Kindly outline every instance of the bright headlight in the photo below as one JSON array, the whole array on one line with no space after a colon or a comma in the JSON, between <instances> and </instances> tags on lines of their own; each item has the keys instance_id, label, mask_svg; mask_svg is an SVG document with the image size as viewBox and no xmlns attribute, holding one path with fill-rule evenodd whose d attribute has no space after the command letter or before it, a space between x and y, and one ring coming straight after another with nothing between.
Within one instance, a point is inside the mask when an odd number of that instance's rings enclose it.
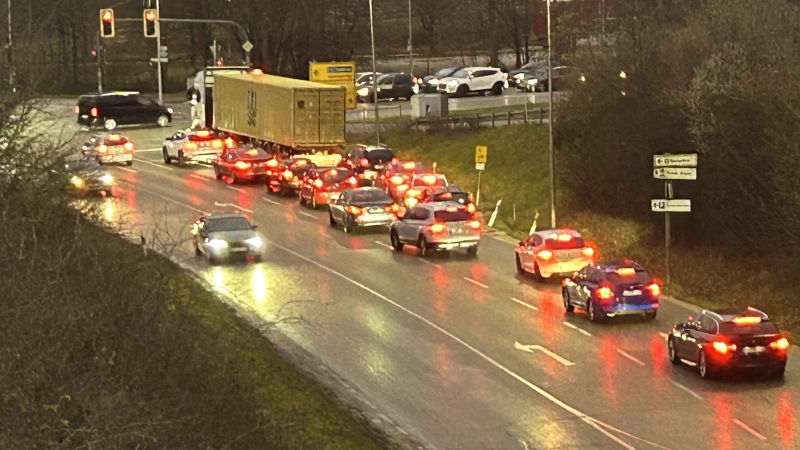
<instances>
[{"instance_id":1,"label":"bright headlight","mask_svg":"<svg viewBox=\"0 0 800 450\"><path fill-rule=\"evenodd\" d=\"M538 83L538 79L534 78L527 80L527 84L532 85L534 85Z\"/></svg>"},{"instance_id":2,"label":"bright headlight","mask_svg":"<svg viewBox=\"0 0 800 450\"><path fill-rule=\"evenodd\" d=\"M448 82L447 85L452 86L456 86L458 85L458 81L456 80L452 80Z\"/></svg>"},{"instance_id":3,"label":"bright headlight","mask_svg":"<svg viewBox=\"0 0 800 450\"><path fill-rule=\"evenodd\" d=\"M255 237L250 238L245 241L250 246L258 248L262 246L263 242L261 238L257 236L253 236Z\"/></svg>"},{"instance_id":4,"label":"bright headlight","mask_svg":"<svg viewBox=\"0 0 800 450\"><path fill-rule=\"evenodd\" d=\"M434 85L438 83L438 80L436 78L433 78L429 79L428 83L432 85Z\"/></svg>"},{"instance_id":5,"label":"bright headlight","mask_svg":"<svg viewBox=\"0 0 800 450\"><path fill-rule=\"evenodd\" d=\"M175 111L171 108L167 108L167 110L169 114L173 114L174 112Z\"/></svg>"},{"instance_id":6,"label":"bright headlight","mask_svg":"<svg viewBox=\"0 0 800 450\"><path fill-rule=\"evenodd\" d=\"M213 239L207 242L208 246L215 250L220 250L228 247L228 243L226 241L219 239Z\"/></svg>"},{"instance_id":7,"label":"bright headlight","mask_svg":"<svg viewBox=\"0 0 800 450\"><path fill-rule=\"evenodd\" d=\"M358 95L361 96L367 96L369 93L369 88L363 87L365 88L360 88L357 92Z\"/></svg>"},{"instance_id":8,"label":"bright headlight","mask_svg":"<svg viewBox=\"0 0 800 450\"><path fill-rule=\"evenodd\" d=\"M514 75L514 78L519 79L525 78L524 77L524 73L519 73Z\"/></svg>"},{"instance_id":9,"label":"bright headlight","mask_svg":"<svg viewBox=\"0 0 800 450\"><path fill-rule=\"evenodd\" d=\"M100 181L101 181L105 184L109 184L113 183L114 179L110 174L105 174L100 177Z\"/></svg>"},{"instance_id":10,"label":"bright headlight","mask_svg":"<svg viewBox=\"0 0 800 450\"><path fill-rule=\"evenodd\" d=\"M84 182L81 178L77 176L73 176L70 181L75 186L79 188L81 188L83 187L85 183Z\"/></svg>"}]
</instances>

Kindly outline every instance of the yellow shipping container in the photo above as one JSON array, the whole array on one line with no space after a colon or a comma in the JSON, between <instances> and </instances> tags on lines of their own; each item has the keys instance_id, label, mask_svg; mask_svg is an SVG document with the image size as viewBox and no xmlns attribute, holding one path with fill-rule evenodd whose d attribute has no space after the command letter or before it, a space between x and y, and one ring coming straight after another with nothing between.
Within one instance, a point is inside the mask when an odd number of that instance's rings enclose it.
<instances>
[{"instance_id":1,"label":"yellow shipping container","mask_svg":"<svg viewBox=\"0 0 800 450\"><path fill-rule=\"evenodd\" d=\"M220 130L298 149L321 149L343 145L345 141L345 88L341 86L331 86L318 83L263 74L245 74L221 74L216 76L213 89L213 103L214 127Z\"/></svg>"}]
</instances>

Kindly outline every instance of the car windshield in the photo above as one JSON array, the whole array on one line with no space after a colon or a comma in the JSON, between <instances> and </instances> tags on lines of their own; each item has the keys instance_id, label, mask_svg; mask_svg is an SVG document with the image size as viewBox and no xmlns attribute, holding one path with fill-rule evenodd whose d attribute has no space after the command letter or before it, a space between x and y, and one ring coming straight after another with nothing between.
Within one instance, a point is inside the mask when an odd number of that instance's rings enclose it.
<instances>
[{"instance_id":1,"label":"car windshield","mask_svg":"<svg viewBox=\"0 0 800 450\"><path fill-rule=\"evenodd\" d=\"M388 80L386 79L392 78L395 76L392 74L386 74L384 75L380 75L377 79L377 83L380 84L381 84Z\"/></svg>"},{"instance_id":2,"label":"car windshield","mask_svg":"<svg viewBox=\"0 0 800 450\"><path fill-rule=\"evenodd\" d=\"M452 68L445 68L438 71L433 75L436 77L445 77L453 73L454 69Z\"/></svg>"},{"instance_id":3,"label":"car windshield","mask_svg":"<svg viewBox=\"0 0 800 450\"><path fill-rule=\"evenodd\" d=\"M649 274L645 271L640 271L636 272L632 275L621 275L616 272L612 271L613 272L607 272L606 275L607 280L614 286L622 285L641 284L647 284L651 282L651 278Z\"/></svg>"},{"instance_id":4,"label":"car windshield","mask_svg":"<svg viewBox=\"0 0 800 450\"><path fill-rule=\"evenodd\" d=\"M434 212L434 216L437 221L444 222L458 222L471 220L472 216L463 208L459 208L455 211L440 210Z\"/></svg>"},{"instance_id":5,"label":"car windshield","mask_svg":"<svg viewBox=\"0 0 800 450\"><path fill-rule=\"evenodd\" d=\"M570 236L569 240L562 240L550 238L546 238L545 241L547 248L557 250L562 250L579 249L585 247L585 240L581 237Z\"/></svg>"},{"instance_id":6,"label":"car windshield","mask_svg":"<svg viewBox=\"0 0 800 450\"><path fill-rule=\"evenodd\" d=\"M373 164L386 163L390 161L394 158L394 154L391 150L383 149L378 150L372 150L365 152L365 158Z\"/></svg>"},{"instance_id":7,"label":"car windshield","mask_svg":"<svg viewBox=\"0 0 800 450\"><path fill-rule=\"evenodd\" d=\"M382 190L378 189L372 189L364 191L355 191L351 193L351 203L360 203L379 202L383 201L390 202L392 201L391 197Z\"/></svg>"},{"instance_id":8,"label":"car windshield","mask_svg":"<svg viewBox=\"0 0 800 450\"><path fill-rule=\"evenodd\" d=\"M224 231L239 231L252 229L252 226L246 218L242 217L224 217L222 218L218 218L208 219L206 226L209 232Z\"/></svg>"},{"instance_id":9,"label":"car windshield","mask_svg":"<svg viewBox=\"0 0 800 450\"><path fill-rule=\"evenodd\" d=\"M93 160L74 160L66 162L66 169L71 172L80 171L90 171L99 170L101 167L99 163Z\"/></svg>"},{"instance_id":10,"label":"car windshield","mask_svg":"<svg viewBox=\"0 0 800 450\"><path fill-rule=\"evenodd\" d=\"M324 183L329 184L336 183L340 183L346 180L350 174L344 170L340 170L332 169L323 173L321 177Z\"/></svg>"},{"instance_id":11,"label":"car windshield","mask_svg":"<svg viewBox=\"0 0 800 450\"><path fill-rule=\"evenodd\" d=\"M451 75L451 77L456 78L467 78L469 75L469 71L466 69L461 69Z\"/></svg>"},{"instance_id":12,"label":"car windshield","mask_svg":"<svg viewBox=\"0 0 800 450\"><path fill-rule=\"evenodd\" d=\"M270 157L265 150L258 148L240 148L233 151L239 159L264 159Z\"/></svg>"},{"instance_id":13,"label":"car windshield","mask_svg":"<svg viewBox=\"0 0 800 450\"><path fill-rule=\"evenodd\" d=\"M769 335L778 334L778 330L775 324L771 321L767 321L751 325L740 325L730 322L725 322L720 325L720 334L725 335Z\"/></svg>"}]
</instances>

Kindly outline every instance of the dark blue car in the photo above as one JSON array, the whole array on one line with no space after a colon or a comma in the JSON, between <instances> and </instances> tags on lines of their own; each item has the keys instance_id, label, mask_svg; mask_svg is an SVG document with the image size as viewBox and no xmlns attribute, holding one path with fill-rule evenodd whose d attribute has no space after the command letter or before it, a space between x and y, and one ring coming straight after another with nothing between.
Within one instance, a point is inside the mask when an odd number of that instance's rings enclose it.
<instances>
[{"instance_id":1,"label":"dark blue car","mask_svg":"<svg viewBox=\"0 0 800 450\"><path fill-rule=\"evenodd\" d=\"M570 278L564 279L562 293L565 309L569 314L576 307L585 310L590 320L598 322L612 317L626 315L643 315L646 320L655 320L661 295L661 287L642 266L632 261L627 260L621 262L603 263L586 266Z\"/></svg>"}]
</instances>

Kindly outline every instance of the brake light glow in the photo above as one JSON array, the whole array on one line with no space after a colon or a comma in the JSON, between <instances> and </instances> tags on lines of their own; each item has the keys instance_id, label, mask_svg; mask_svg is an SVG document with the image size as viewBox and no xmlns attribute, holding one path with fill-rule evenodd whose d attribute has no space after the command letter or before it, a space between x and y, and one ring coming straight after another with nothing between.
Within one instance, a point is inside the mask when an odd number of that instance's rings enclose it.
<instances>
[{"instance_id":1,"label":"brake light glow","mask_svg":"<svg viewBox=\"0 0 800 450\"><path fill-rule=\"evenodd\" d=\"M308 160L302 159L295 161L294 165L301 168L306 166L308 162Z\"/></svg>"},{"instance_id":2,"label":"brake light glow","mask_svg":"<svg viewBox=\"0 0 800 450\"><path fill-rule=\"evenodd\" d=\"M362 208L355 206L349 206L348 208L347 206L347 211L349 214L356 215L361 215L363 212Z\"/></svg>"},{"instance_id":3,"label":"brake light glow","mask_svg":"<svg viewBox=\"0 0 800 450\"><path fill-rule=\"evenodd\" d=\"M209 137L210 135L209 131L205 130L201 130L196 132L196 136L201 137Z\"/></svg>"},{"instance_id":4,"label":"brake light glow","mask_svg":"<svg viewBox=\"0 0 800 450\"><path fill-rule=\"evenodd\" d=\"M250 148L246 153L248 155L253 156L257 156L258 154L258 150L254 148Z\"/></svg>"},{"instance_id":5,"label":"brake light glow","mask_svg":"<svg viewBox=\"0 0 800 450\"><path fill-rule=\"evenodd\" d=\"M658 284L654 283L653 283L646 287L647 288L652 298L653 297L659 297L661 294L661 288Z\"/></svg>"},{"instance_id":6,"label":"brake light glow","mask_svg":"<svg viewBox=\"0 0 800 450\"><path fill-rule=\"evenodd\" d=\"M416 164L415 162L404 162L402 166L404 169L411 170L415 168Z\"/></svg>"},{"instance_id":7,"label":"brake light glow","mask_svg":"<svg viewBox=\"0 0 800 450\"><path fill-rule=\"evenodd\" d=\"M338 175L338 171L335 169L331 169L329 172L330 175L334 177Z\"/></svg>"},{"instance_id":8,"label":"brake light glow","mask_svg":"<svg viewBox=\"0 0 800 450\"><path fill-rule=\"evenodd\" d=\"M272 160L268 160L266 163L267 166L273 168L277 167L279 164L277 160L275 159L270 159Z\"/></svg>"},{"instance_id":9,"label":"brake light glow","mask_svg":"<svg viewBox=\"0 0 800 450\"><path fill-rule=\"evenodd\" d=\"M408 190L409 186L406 184L404 184L397 186L397 188L396 188L398 192L403 192L407 190Z\"/></svg>"},{"instance_id":10,"label":"brake light glow","mask_svg":"<svg viewBox=\"0 0 800 450\"><path fill-rule=\"evenodd\" d=\"M587 257L590 257L594 256L594 252L593 248L589 247L587 247L582 250L583 255Z\"/></svg>"},{"instance_id":11,"label":"brake light glow","mask_svg":"<svg viewBox=\"0 0 800 450\"><path fill-rule=\"evenodd\" d=\"M393 157L392 157L390 161L390 164L393 165L397 164L399 160L397 159L399 158Z\"/></svg>"},{"instance_id":12,"label":"brake light glow","mask_svg":"<svg viewBox=\"0 0 800 450\"><path fill-rule=\"evenodd\" d=\"M234 166L235 166L236 169L241 170L246 170L250 168L251 167L250 163L243 161L237 161Z\"/></svg>"},{"instance_id":13,"label":"brake light glow","mask_svg":"<svg viewBox=\"0 0 800 450\"><path fill-rule=\"evenodd\" d=\"M225 138L225 143L226 147L231 148L235 147L236 143L232 138L227 138L226 140Z\"/></svg>"},{"instance_id":14,"label":"brake light glow","mask_svg":"<svg viewBox=\"0 0 800 450\"><path fill-rule=\"evenodd\" d=\"M185 143L184 144L184 148L188 150L196 150L198 146L197 145L196 143L192 142L187 142Z\"/></svg>"},{"instance_id":15,"label":"brake light glow","mask_svg":"<svg viewBox=\"0 0 800 450\"><path fill-rule=\"evenodd\" d=\"M252 76L253 75L263 75L263 71L260 69L256 68L251 71Z\"/></svg>"},{"instance_id":16,"label":"brake light glow","mask_svg":"<svg viewBox=\"0 0 800 450\"><path fill-rule=\"evenodd\" d=\"M291 170L287 170L282 173L283 178L287 180L292 180L294 177L294 175L292 171Z\"/></svg>"},{"instance_id":17,"label":"brake light glow","mask_svg":"<svg viewBox=\"0 0 800 450\"><path fill-rule=\"evenodd\" d=\"M762 321L760 317L756 317L749 316L745 317L737 317L733 319L733 323L736 325L751 325L759 323Z\"/></svg>"},{"instance_id":18,"label":"brake light glow","mask_svg":"<svg viewBox=\"0 0 800 450\"><path fill-rule=\"evenodd\" d=\"M316 179L313 184L314 187L318 189L323 187L323 181L320 179Z\"/></svg>"},{"instance_id":19,"label":"brake light glow","mask_svg":"<svg viewBox=\"0 0 800 450\"><path fill-rule=\"evenodd\" d=\"M107 139L111 142L117 142L121 141L121 136L118 134L110 134Z\"/></svg>"},{"instance_id":20,"label":"brake light glow","mask_svg":"<svg viewBox=\"0 0 800 450\"><path fill-rule=\"evenodd\" d=\"M626 268L620 268L615 271L616 274L623 277L636 275L635 274L636 272L634 268L630 268L624 267Z\"/></svg>"},{"instance_id":21,"label":"brake light glow","mask_svg":"<svg viewBox=\"0 0 800 450\"><path fill-rule=\"evenodd\" d=\"M126 152L132 153L134 150L134 145L130 142L126 142L123 147Z\"/></svg>"},{"instance_id":22,"label":"brake light glow","mask_svg":"<svg viewBox=\"0 0 800 450\"><path fill-rule=\"evenodd\" d=\"M395 212L399 211L399 206L396 204L390 204L392 205L388 205L383 209L387 212Z\"/></svg>"},{"instance_id":23,"label":"brake light glow","mask_svg":"<svg viewBox=\"0 0 800 450\"><path fill-rule=\"evenodd\" d=\"M551 251L547 250L541 250L535 255L540 259L544 260L548 260L553 257L553 253Z\"/></svg>"},{"instance_id":24,"label":"brake light glow","mask_svg":"<svg viewBox=\"0 0 800 450\"><path fill-rule=\"evenodd\" d=\"M99 153L103 154L107 153L108 150L106 145L102 144L101 144L97 146L96 147L96 151Z\"/></svg>"},{"instance_id":25,"label":"brake light glow","mask_svg":"<svg viewBox=\"0 0 800 450\"><path fill-rule=\"evenodd\" d=\"M787 350L789 347L789 343L787 339L786 338L782 338L777 340L770 343L770 347L773 349L778 350Z\"/></svg>"},{"instance_id":26,"label":"brake light glow","mask_svg":"<svg viewBox=\"0 0 800 450\"><path fill-rule=\"evenodd\" d=\"M467 227L472 229L477 230L481 229L481 225L480 222L476 221L471 221L466 224Z\"/></svg>"},{"instance_id":27,"label":"brake light glow","mask_svg":"<svg viewBox=\"0 0 800 450\"><path fill-rule=\"evenodd\" d=\"M354 187L356 187L358 183L358 182L355 176L350 176L346 181L346 182Z\"/></svg>"},{"instance_id":28,"label":"brake light glow","mask_svg":"<svg viewBox=\"0 0 800 450\"><path fill-rule=\"evenodd\" d=\"M712 345L714 349L718 352L722 354L726 354L730 351L731 352L736 351L736 347L737 348L735 344L730 344L730 345L724 342L718 341L712 343Z\"/></svg>"},{"instance_id":29,"label":"brake light glow","mask_svg":"<svg viewBox=\"0 0 800 450\"><path fill-rule=\"evenodd\" d=\"M217 148L221 148L223 147L223 143L221 140L217 139L216 139L212 141L212 147Z\"/></svg>"},{"instance_id":30,"label":"brake light glow","mask_svg":"<svg viewBox=\"0 0 800 450\"><path fill-rule=\"evenodd\" d=\"M95 107L94 107L90 109L90 115L94 117L97 117L98 115L98 109Z\"/></svg>"},{"instance_id":31,"label":"brake light glow","mask_svg":"<svg viewBox=\"0 0 800 450\"><path fill-rule=\"evenodd\" d=\"M74 113L77 114L79 113L79 108L80 107L76 106L74 108Z\"/></svg>"},{"instance_id":32,"label":"brake light glow","mask_svg":"<svg viewBox=\"0 0 800 450\"><path fill-rule=\"evenodd\" d=\"M390 182L396 185L399 185L403 183L404 181L404 180L401 176L395 175L390 178Z\"/></svg>"},{"instance_id":33,"label":"brake light glow","mask_svg":"<svg viewBox=\"0 0 800 450\"><path fill-rule=\"evenodd\" d=\"M441 233L445 231L447 226L441 223L435 223L429 226L429 230L433 233Z\"/></svg>"},{"instance_id":34,"label":"brake light glow","mask_svg":"<svg viewBox=\"0 0 800 450\"><path fill-rule=\"evenodd\" d=\"M458 210L458 208L454 206L449 206L444 209L448 212L457 212Z\"/></svg>"},{"instance_id":35,"label":"brake light glow","mask_svg":"<svg viewBox=\"0 0 800 450\"><path fill-rule=\"evenodd\" d=\"M606 300L613 298L613 294L612 290L608 287L604 286L597 289L596 292L597 297L601 299Z\"/></svg>"},{"instance_id":36,"label":"brake light glow","mask_svg":"<svg viewBox=\"0 0 800 450\"><path fill-rule=\"evenodd\" d=\"M474 213L476 210L475 206L473 203L469 203L467 206L467 211L470 213Z\"/></svg>"},{"instance_id":37,"label":"brake light glow","mask_svg":"<svg viewBox=\"0 0 800 450\"><path fill-rule=\"evenodd\" d=\"M572 236L569 234L559 234L557 238L558 241L563 242L568 242L572 240Z\"/></svg>"},{"instance_id":38,"label":"brake light glow","mask_svg":"<svg viewBox=\"0 0 800 450\"><path fill-rule=\"evenodd\" d=\"M447 192L440 195L440 198L444 200L448 200L452 199L452 193L448 192Z\"/></svg>"},{"instance_id":39,"label":"brake light glow","mask_svg":"<svg viewBox=\"0 0 800 450\"><path fill-rule=\"evenodd\" d=\"M432 185L436 184L437 178L436 176L431 175L427 175L422 177L423 184L424 183L428 185Z\"/></svg>"},{"instance_id":40,"label":"brake light glow","mask_svg":"<svg viewBox=\"0 0 800 450\"><path fill-rule=\"evenodd\" d=\"M369 160L366 158L364 158L362 157L359 162L360 166L365 167L369 167Z\"/></svg>"}]
</instances>

